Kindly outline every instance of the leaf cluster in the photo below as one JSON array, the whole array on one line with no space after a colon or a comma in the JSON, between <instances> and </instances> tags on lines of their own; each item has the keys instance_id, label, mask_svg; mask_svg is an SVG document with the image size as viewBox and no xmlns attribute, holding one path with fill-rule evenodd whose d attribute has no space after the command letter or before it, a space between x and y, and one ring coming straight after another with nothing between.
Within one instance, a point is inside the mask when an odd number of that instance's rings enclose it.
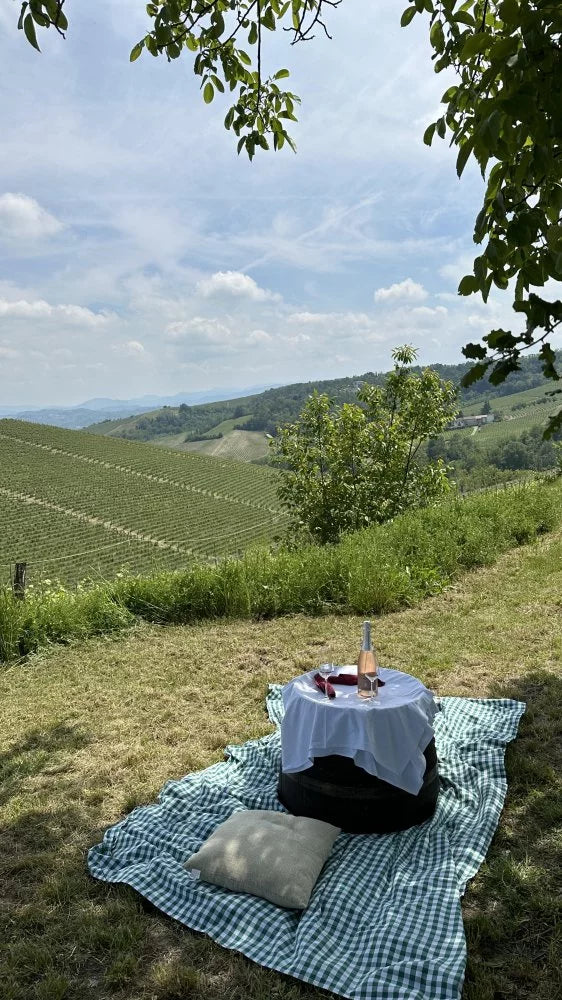
<instances>
[{"instance_id":1,"label":"leaf cluster","mask_svg":"<svg viewBox=\"0 0 562 1000\"><path fill-rule=\"evenodd\" d=\"M56 31L64 37L69 24L63 9L65 0L24 0L21 5L17 28L23 30L27 40L36 50L40 52L36 31L36 26L43 28L54 27Z\"/></svg>"},{"instance_id":2,"label":"leaf cluster","mask_svg":"<svg viewBox=\"0 0 562 1000\"><path fill-rule=\"evenodd\" d=\"M435 72L454 68L458 82L447 89L442 98L443 114L427 128L423 139L429 146L436 134L458 148L457 173L460 178L470 158L476 161L486 182L483 204L475 222L474 242L483 248L474 261L472 273L463 277L458 288L461 295L479 293L486 302L492 288L513 289L513 308L523 319L523 327L515 332L497 329L484 336L484 344L467 344L463 354L477 362L465 378L465 386L479 379L491 368L489 379L494 386L518 369L521 352L539 344L544 376L559 381L550 337L562 323L562 301L550 301L531 290L562 278L562 5L551 0L438 0L417 0L402 14L402 25L409 24L416 14L428 13ZM562 410L550 421L549 434L562 424Z\"/></svg>"}]
</instances>

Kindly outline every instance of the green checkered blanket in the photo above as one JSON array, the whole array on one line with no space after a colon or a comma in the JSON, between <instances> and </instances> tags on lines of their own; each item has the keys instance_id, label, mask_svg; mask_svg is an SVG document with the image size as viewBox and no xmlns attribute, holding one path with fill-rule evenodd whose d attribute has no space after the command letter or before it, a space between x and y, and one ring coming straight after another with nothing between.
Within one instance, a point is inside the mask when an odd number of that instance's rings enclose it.
<instances>
[{"instance_id":1,"label":"green checkered blanket","mask_svg":"<svg viewBox=\"0 0 562 1000\"><path fill-rule=\"evenodd\" d=\"M126 883L171 917L263 965L355 1000L457 1000L462 988L466 954L460 899L468 880L478 871L497 825L507 787L504 760L505 744L514 739L525 704L509 700L442 698L434 727L442 789L434 818L419 827L389 835L339 835L305 912L283 909L262 899L191 880L181 864L237 809L283 809L275 796L280 764L279 724L283 710L280 685L272 685L267 700L268 713L278 729L269 736L225 749L226 761L164 785L157 804L141 807L106 832L102 843L91 849L88 861L91 875L110 883Z\"/></svg>"}]
</instances>

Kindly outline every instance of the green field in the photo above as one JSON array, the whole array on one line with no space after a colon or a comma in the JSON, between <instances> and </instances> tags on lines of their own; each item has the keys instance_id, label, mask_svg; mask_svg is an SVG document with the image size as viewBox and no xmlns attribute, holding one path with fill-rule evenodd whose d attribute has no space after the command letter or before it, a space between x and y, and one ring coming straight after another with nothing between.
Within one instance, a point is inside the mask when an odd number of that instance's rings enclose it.
<instances>
[{"instance_id":1,"label":"green field","mask_svg":"<svg viewBox=\"0 0 562 1000\"><path fill-rule=\"evenodd\" d=\"M242 551L255 541L268 541L283 531L286 520L277 503L275 472L234 461L172 451L144 444L14 420L1 420L0 431L0 580L7 580L14 561L28 561L31 580L57 579L71 585L84 578L112 578L120 569L146 573L157 568L177 569L194 561Z\"/></svg>"},{"instance_id":2,"label":"green field","mask_svg":"<svg viewBox=\"0 0 562 1000\"><path fill-rule=\"evenodd\" d=\"M166 448L186 452L190 452L220 458L229 458L244 462L252 462L265 456L269 453L268 438L262 431L246 431L240 428L252 417L248 414L239 418L225 419L205 432L207 436L195 441L186 441L186 435L183 431L176 434L162 435L155 437L150 443ZM222 434L220 439L212 435Z\"/></svg>"}]
</instances>

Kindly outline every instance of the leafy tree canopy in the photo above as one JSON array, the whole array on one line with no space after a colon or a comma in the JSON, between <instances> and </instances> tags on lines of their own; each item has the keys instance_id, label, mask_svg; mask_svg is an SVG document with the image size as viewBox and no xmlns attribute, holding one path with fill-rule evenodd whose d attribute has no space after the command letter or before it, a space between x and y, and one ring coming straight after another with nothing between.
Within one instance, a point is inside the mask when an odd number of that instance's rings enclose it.
<instances>
[{"instance_id":1,"label":"leafy tree canopy","mask_svg":"<svg viewBox=\"0 0 562 1000\"><path fill-rule=\"evenodd\" d=\"M427 17L435 72L454 69L457 81L442 97L443 114L427 128L423 140L430 145L435 135L458 147L457 172L460 177L468 161L475 158L487 183L483 203L475 221L474 240L482 249L473 262L473 272L461 278L460 295L480 294L486 302L493 286L512 291L518 326L514 332L496 328L483 338L484 344L467 344L464 355L475 362L465 379L466 386L487 374L492 384L498 384L519 367L521 352L538 345L545 377L560 381L550 337L562 325L562 300L535 291L562 277L562 3L554 0L417 0L403 12L401 23L406 28L416 15ZM326 18L343 0L160 0L146 6L152 27L130 52L132 62L145 52L172 60L187 52L200 79L204 102L211 103L216 91L231 90L234 100L226 115L225 126L236 134L238 153L244 148L251 160L258 149L296 147L288 131L300 97L282 87L289 70L265 71L264 46L268 33L283 28L291 44L312 39L317 31L328 33ZM31 44L38 49L36 28L53 27L62 34L66 31L65 0L24 0L18 24ZM550 419L547 436L562 425L562 409Z\"/></svg>"},{"instance_id":2,"label":"leafy tree canopy","mask_svg":"<svg viewBox=\"0 0 562 1000\"><path fill-rule=\"evenodd\" d=\"M457 411L456 391L452 383L443 381L429 368L417 374L410 369L417 353L407 345L392 352L395 364L382 387L364 384L357 394L358 402L334 407L328 395L315 392L309 397L297 422L281 428L279 437L271 445L282 472L279 497L291 516L293 531L298 536L304 533L323 543L336 541L342 533L389 520L406 509L427 505L440 499L450 488L442 460L418 462L417 456L423 442L441 432Z\"/></svg>"}]
</instances>

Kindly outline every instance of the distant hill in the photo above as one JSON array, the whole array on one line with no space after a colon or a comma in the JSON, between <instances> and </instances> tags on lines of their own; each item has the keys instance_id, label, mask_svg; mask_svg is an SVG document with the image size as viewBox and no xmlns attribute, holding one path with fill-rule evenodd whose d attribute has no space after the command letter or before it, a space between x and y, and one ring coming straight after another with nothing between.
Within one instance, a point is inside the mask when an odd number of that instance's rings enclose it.
<instances>
[{"instance_id":1,"label":"distant hill","mask_svg":"<svg viewBox=\"0 0 562 1000\"><path fill-rule=\"evenodd\" d=\"M151 442L182 451L200 451L207 454L231 455L251 461L262 459L268 454L267 435L274 435L278 426L296 419L309 395L314 389L327 393L338 403L355 400L360 383L383 384L387 374L368 372L361 375L302 383L272 388L260 393L196 405L167 406L140 416L106 421L88 428L93 433ZM552 386L544 379L539 358L529 357L522 360L520 370L498 387L491 386L486 378L467 389L460 389L460 406L475 412L488 401L492 405L505 396L535 388L548 390ZM470 366L469 362L457 365L431 364L431 368L457 385Z\"/></svg>"},{"instance_id":2,"label":"distant hill","mask_svg":"<svg viewBox=\"0 0 562 1000\"><path fill-rule=\"evenodd\" d=\"M258 541L269 542L283 532L288 519L278 506L276 491L277 474L272 470L230 460L174 452L146 444L106 438L88 433L7 419L0 422L0 582L10 579L10 568L16 560L28 562L32 582L49 578L72 584L87 577L98 579L111 578L121 569L137 573L168 568L180 568L194 561L202 561L241 551Z\"/></svg>"},{"instance_id":3,"label":"distant hill","mask_svg":"<svg viewBox=\"0 0 562 1000\"><path fill-rule=\"evenodd\" d=\"M9 406L0 408L0 418L8 417L72 429L79 429L105 421L124 419L158 409L165 406L178 406L183 403L195 405L210 401L220 400L233 394L261 392L269 386L260 385L241 389L215 389L196 392L184 392L172 396L150 395L128 399L98 398L90 399L76 406L32 408Z\"/></svg>"}]
</instances>

